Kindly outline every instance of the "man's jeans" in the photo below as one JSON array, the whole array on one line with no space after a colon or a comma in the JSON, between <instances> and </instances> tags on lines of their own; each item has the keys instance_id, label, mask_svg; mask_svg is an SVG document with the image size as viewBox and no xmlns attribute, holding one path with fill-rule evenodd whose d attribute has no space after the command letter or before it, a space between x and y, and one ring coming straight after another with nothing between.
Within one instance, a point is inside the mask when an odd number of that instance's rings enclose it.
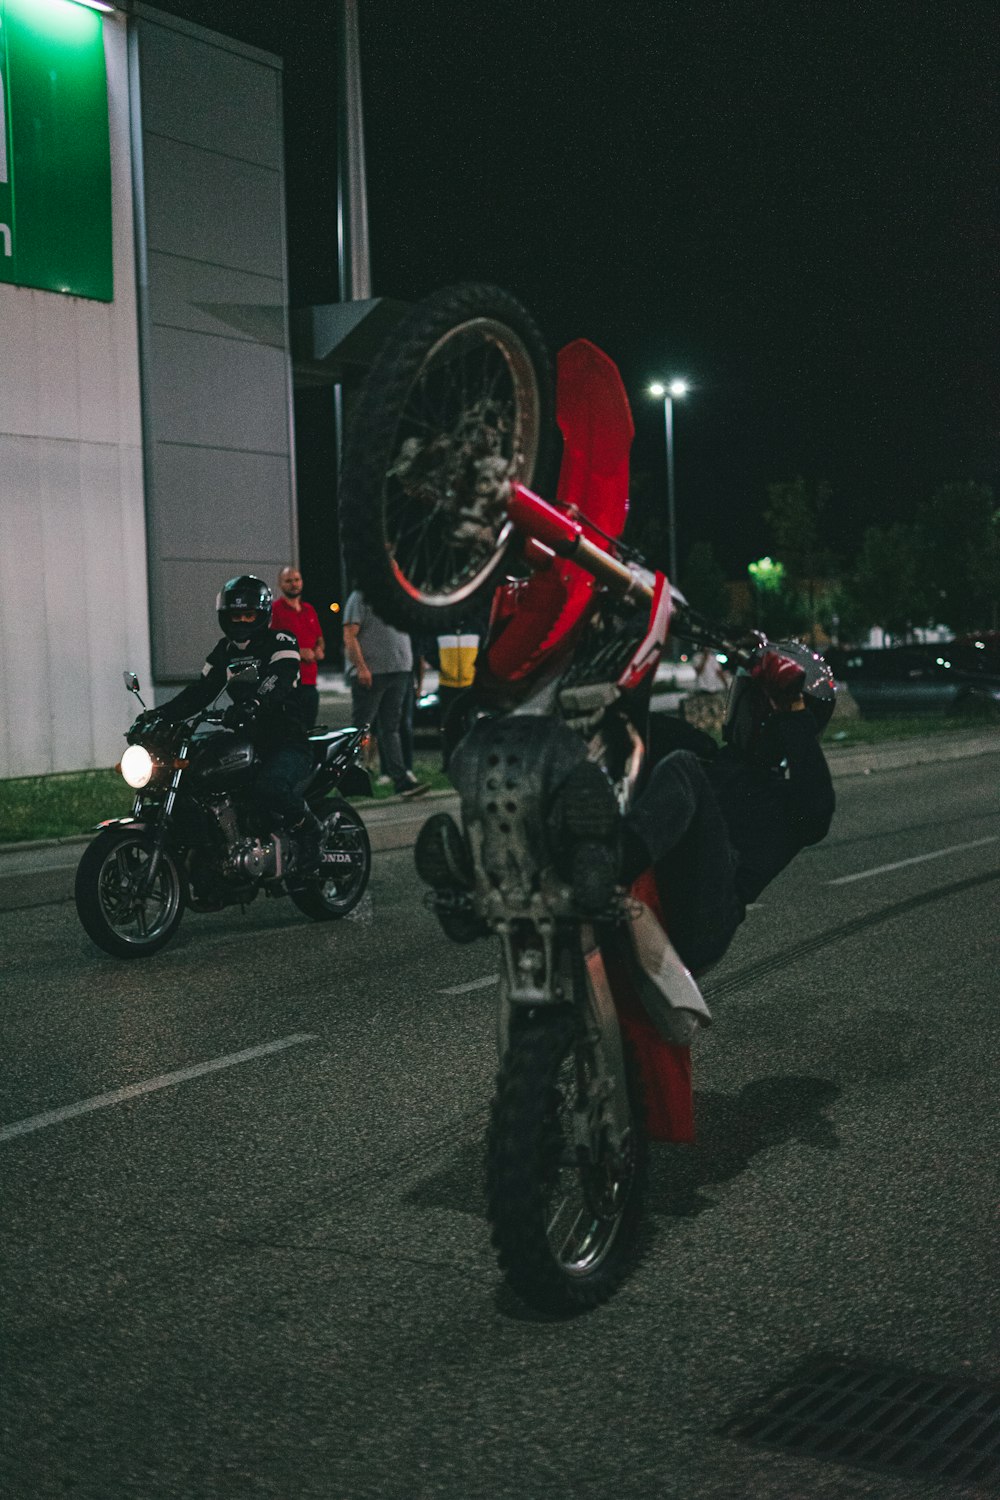
<instances>
[{"instance_id":1,"label":"man's jeans","mask_svg":"<svg viewBox=\"0 0 1000 1500\"><path fill-rule=\"evenodd\" d=\"M696 972L721 958L744 915L734 884L735 855L718 801L698 757L685 749L667 754L653 769L650 779L623 821L649 852L670 939L686 965Z\"/></svg>"},{"instance_id":2,"label":"man's jeans","mask_svg":"<svg viewBox=\"0 0 1000 1500\"><path fill-rule=\"evenodd\" d=\"M352 708L355 725L367 723L376 730L386 771L392 780L396 791L403 791L408 784L400 740L400 722L408 684L413 678L409 671L373 674L371 686L366 688L355 682L352 686Z\"/></svg>"}]
</instances>

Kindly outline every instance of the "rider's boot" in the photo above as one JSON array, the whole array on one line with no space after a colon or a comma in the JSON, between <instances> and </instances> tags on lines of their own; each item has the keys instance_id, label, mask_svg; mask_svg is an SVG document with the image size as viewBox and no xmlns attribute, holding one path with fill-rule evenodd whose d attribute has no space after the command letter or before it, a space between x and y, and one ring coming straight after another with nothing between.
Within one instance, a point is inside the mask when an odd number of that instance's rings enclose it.
<instances>
[{"instance_id":1,"label":"rider's boot","mask_svg":"<svg viewBox=\"0 0 1000 1500\"><path fill-rule=\"evenodd\" d=\"M438 813L429 818L420 830L414 850L415 867L420 878L431 887L429 903L445 933L452 941L466 943L488 934L488 926L474 911L471 895L474 887L474 877L470 855L460 829L449 813Z\"/></svg>"},{"instance_id":2,"label":"rider's boot","mask_svg":"<svg viewBox=\"0 0 1000 1500\"><path fill-rule=\"evenodd\" d=\"M321 841L323 826L309 810L302 820L291 828L290 832L294 843L294 868L296 873L300 875L312 873L319 868L321 861Z\"/></svg>"},{"instance_id":3,"label":"rider's boot","mask_svg":"<svg viewBox=\"0 0 1000 1500\"><path fill-rule=\"evenodd\" d=\"M614 791L605 771L593 761L582 761L572 770L559 788L549 822L554 858L558 872L572 885L574 904L585 915L596 915L608 908L620 879L621 851L621 819Z\"/></svg>"}]
</instances>

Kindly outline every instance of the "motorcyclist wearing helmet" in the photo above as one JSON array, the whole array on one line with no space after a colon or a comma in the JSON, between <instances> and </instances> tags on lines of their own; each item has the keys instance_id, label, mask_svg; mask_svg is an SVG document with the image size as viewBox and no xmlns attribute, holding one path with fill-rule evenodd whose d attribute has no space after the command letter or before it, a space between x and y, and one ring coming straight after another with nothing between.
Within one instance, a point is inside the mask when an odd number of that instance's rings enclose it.
<instances>
[{"instance_id":1,"label":"motorcyclist wearing helmet","mask_svg":"<svg viewBox=\"0 0 1000 1500\"><path fill-rule=\"evenodd\" d=\"M835 804L833 785L818 738L834 710L836 691L831 672L822 659L798 643L759 646L736 675L730 691L721 749L709 736L686 727L681 730L690 748L669 749L653 766L646 785L624 817L619 820L607 778L599 768L585 762L569 777L559 802L568 869L583 901L597 909L605 899L610 880L630 885L643 871L652 867L671 940L686 965L696 973L723 956L748 907L803 847L819 842L829 830Z\"/></svg>"},{"instance_id":2,"label":"motorcyclist wearing helmet","mask_svg":"<svg viewBox=\"0 0 1000 1500\"><path fill-rule=\"evenodd\" d=\"M275 822L282 821L296 841L296 867L303 872L319 864L321 825L308 808L298 787L312 768L307 731L294 710L293 692L298 683L300 656L296 638L288 632L271 629L272 593L267 584L253 575L240 575L227 581L217 596L216 609L223 635L208 654L200 677L167 702L139 717L145 727L157 720L173 723L188 717L212 702L224 688L232 701L222 720L226 727L243 730L253 741L260 760L254 791L261 810Z\"/></svg>"}]
</instances>

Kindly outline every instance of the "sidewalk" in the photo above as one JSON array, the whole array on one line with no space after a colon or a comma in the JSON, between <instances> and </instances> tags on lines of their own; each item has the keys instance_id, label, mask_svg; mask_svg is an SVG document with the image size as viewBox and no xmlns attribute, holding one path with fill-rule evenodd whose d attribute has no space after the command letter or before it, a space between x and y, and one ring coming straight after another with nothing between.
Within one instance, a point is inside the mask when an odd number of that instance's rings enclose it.
<instances>
[{"instance_id":1,"label":"sidewalk","mask_svg":"<svg viewBox=\"0 0 1000 1500\"><path fill-rule=\"evenodd\" d=\"M94 835L88 834L68 839L0 847L0 911L71 900L75 873L82 849ZM839 749L834 742L824 745L834 780L865 775L875 775L912 766L1000 753L1000 730L988 729L980 731L945 733L893 744ZM374 854L412 846L420 828L432 810L457 812L458 794L448 790L431 793L415 801L394 797L377 802L357 804L368 830ZM349 694L340 694L349 707Z\"/></svg>"}]
</instances>

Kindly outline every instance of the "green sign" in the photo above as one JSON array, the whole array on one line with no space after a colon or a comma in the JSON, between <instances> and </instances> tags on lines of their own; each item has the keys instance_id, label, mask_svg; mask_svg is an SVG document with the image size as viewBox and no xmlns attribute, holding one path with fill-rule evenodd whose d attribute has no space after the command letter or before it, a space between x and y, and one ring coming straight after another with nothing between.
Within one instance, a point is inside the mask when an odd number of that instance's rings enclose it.
<instances>
[{"instance_id":1,"label":"green sign","mask_svg":"<svg viewBox=\"0 0 1000 1500\"><path fill-rule=\"evenodd\" d=\"M101 17L71 0L0 0L0 281L107 301L113 298L111 187L107 89Z\"/></svg>"}]
</instances>

